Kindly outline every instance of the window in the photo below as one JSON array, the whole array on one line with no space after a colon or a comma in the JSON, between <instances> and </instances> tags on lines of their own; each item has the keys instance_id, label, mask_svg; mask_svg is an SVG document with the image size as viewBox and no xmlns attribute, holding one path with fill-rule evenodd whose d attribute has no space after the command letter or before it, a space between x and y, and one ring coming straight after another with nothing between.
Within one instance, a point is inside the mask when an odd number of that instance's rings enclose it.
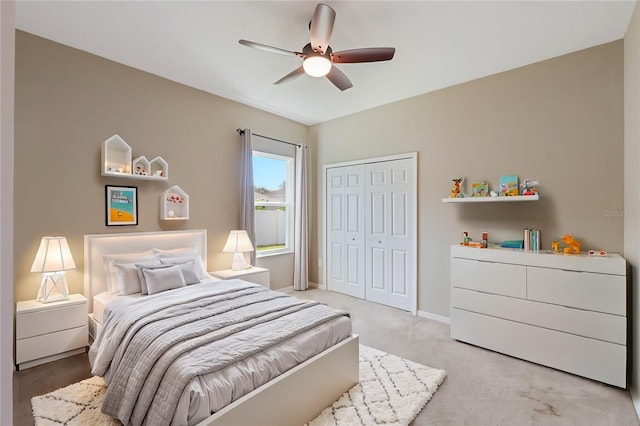
<instances>
[{"instance_id":1,"label":"window","mask_svg":"<svg viewBox=\"0 0 640 426\"><path fill-rule=\"evenodd\" d=\"M294 169L294 158L256 151L253 151L253 165L255 204L255 213L256 253L258 257L270 254L282 253L292 251L293 219Z\"/></svg>"}]
</instances>

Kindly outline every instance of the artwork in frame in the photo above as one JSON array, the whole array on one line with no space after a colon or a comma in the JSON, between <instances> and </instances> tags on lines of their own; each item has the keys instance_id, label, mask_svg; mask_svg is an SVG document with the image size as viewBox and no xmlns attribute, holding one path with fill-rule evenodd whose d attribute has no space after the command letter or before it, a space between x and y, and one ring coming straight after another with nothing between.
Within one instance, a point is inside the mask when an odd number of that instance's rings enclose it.
<instances>
[{"instance_id":1,"label":"artwork in frame","mask_svg":"<svg viewBox=\"0 0 640 426\"><path fill-rule=\"evenodd\" d=\"M113 186L105 185L106 203L106 212L105 217L107 226L138 225L137 197L137 187L129 186Z\"/></svg>"}]
</instances>

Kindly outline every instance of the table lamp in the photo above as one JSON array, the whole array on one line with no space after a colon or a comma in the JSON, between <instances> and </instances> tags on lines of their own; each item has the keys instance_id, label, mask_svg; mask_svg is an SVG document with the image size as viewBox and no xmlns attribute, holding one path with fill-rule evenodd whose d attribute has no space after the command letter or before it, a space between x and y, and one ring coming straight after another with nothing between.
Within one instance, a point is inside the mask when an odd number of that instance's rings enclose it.
<instances>
[{"instance_id":1,"label":"table lamp","mask_svg":"<svg viewBox=\"0 0 640 426\"><path fill-rule=\"evenodd\" d=\"M245 269L246 265L243 253L254 251L254 248L245 230L231 230L227 241L223 249L223 252L230 252L234 253L234 259L232 265L232 270L237 271Z\"/></svg>"},{"instance_id":2,"label":"table lamp","mask_svg":"<svg viewBox=\"0 0 640 426\"><path fill-rule=\"evenodd\" d=\"M77 268L76 267L67 242L66 237L43 237L39 248L31 268L31 272L39 272L43 274L38 293L37 300L43 303L47 303L69 299L68 294L68 288L65 276L65 271Z\"/></svg>"}]
</instances>

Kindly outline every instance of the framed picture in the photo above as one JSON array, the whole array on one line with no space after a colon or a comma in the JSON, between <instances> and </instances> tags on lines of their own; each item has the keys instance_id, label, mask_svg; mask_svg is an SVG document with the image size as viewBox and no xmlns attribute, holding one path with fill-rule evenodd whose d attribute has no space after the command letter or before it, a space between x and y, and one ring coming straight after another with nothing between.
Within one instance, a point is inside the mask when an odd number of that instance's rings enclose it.
<instances>
[{"instance_id":1,"label":"framed picture","mask_svg":"<svg viewBox=\"0 0 640 426\"><path fill-rule=\"evenodd\" d=\"M110 186L105 186L106 204L106 212L105 217L107 226L138 225L137 197L137 187L127 186Z\"/></svg>"}]
</instances>

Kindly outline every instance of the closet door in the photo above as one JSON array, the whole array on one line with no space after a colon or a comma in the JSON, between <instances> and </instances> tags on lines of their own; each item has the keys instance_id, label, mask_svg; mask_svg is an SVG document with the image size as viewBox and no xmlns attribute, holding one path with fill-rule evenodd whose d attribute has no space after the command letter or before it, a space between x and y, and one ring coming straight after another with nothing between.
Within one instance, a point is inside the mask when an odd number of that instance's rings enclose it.
<instances>
[{"instance_id":1,"label":"closet door","mask_svg":"<svg viewBox=\"0 0 640 426\"><path fill-rule=\"evenodd\" d=\"M415 291L416 269L414 251L416 230L411 214L415 207L415 193L412 160L405 159L369 164L365 165L365 187L366 235L365 239L366 253L366 299L405 310L412 311Z\"/></svg>"},{"instance_id":2,"label":"closet door","mask_svg":"<svg viewBox=\"0 0 640 426\"><path fill-rule=\"evenodd\" d=\"M364 299L365 292L364 211L364 164L355 166L339 167L327 169L327 262L327 275L328 289Z\"/></svg>"}]
</instances>

